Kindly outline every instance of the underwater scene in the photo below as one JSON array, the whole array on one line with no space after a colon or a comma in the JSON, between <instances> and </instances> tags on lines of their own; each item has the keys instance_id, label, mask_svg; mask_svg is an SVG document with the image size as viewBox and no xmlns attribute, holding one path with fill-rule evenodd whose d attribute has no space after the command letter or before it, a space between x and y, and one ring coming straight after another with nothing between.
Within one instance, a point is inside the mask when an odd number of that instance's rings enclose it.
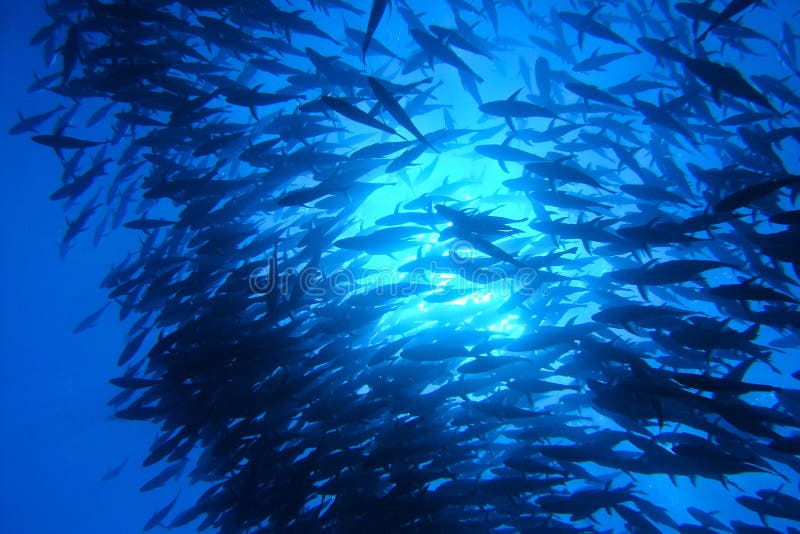
<instances>
[{"instance_id":1,"label":"underwater scene","mask_svg":"<svg viewBox=\"0 0 800 534\"><path fill-rule=\"evenodd\" d=\"M3 73L3 274L0 523L1 532L376 532L800 532L800 12L800 2L772 0L501 0L3 0L0 45Z\"/></svg>"}]
</instances>

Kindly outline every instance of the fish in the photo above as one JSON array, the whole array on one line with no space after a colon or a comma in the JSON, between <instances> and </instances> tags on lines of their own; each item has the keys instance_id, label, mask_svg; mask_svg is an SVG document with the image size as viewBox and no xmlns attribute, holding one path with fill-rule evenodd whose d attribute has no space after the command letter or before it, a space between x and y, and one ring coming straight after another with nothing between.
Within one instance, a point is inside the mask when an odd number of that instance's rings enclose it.
<instances>
[{"instance_id":1,"label":"fish","mask_svg":"<svg viewBox=\"0 0 800 534\"><path fill-rule=\"evenodd\" d=\"M590 100L622 107L629 107L629 106L617 98L597 87L587 84L579 82L565 83L565 88L570 91L581 97L587 106Z\"/></svg>"},{"instance_id":2,"label":"fish","mask_svg":"<svg viewBox=\"0 0 800 534\"><path fill-rule=\"evenodd\" d=\"M27 132L35 132L36 128L65 108L64 104L59 104L57 107L51 110L27 117L25 117L20 113L18 113L19 121L8 130L9 135L16 135Z\"/></svg>"},{"instance_id":3,"label":"fish","mask_svg":"<svg viewBox=\"0 0 800 534\"><path fill-rule=\"evenodd\" d=\"M73 330L73 334L77 334L91 328L96 326L97 321L100 317L103 314L110 304L111 303L106 302L102 307L95 311L91 313L77 324Z\"/></svg>"},{"instance_id":4,"label":"fish","mask_svg":"<svg viewBox=\"0 0 800 534\"><path fill-rule=\"evenodd\" d=\"M558 181L568 183L576 183L609 192L613 191L602 185L594 178L582 170L565 162L573 158L569 156L565 156L555 160L549 161L536 161L527 163L525 166L526 171L539 175L546 179L554 182Z\"/></svg>"},{"instance_id":5,"label":"fish","mask_svg":"<svg viewBox=\"0 0 800 534\"><path fill-rule=\"evenodd\" d=\"M64 159L62 150L79 150L98 146L103 144L103 142L82 139L69 136L63 135L63 127L52 134L42 134L36 135L31 138L36 143L53 148L60 159Z\"/></svg>"},{"instance_id":6,"label":"fish","mask_svg":"<svg viewBox=\"0 0 800 534\"><path fill-rule=\"evenodd\" d=\"M535 65L535 80L539 94L545 101L549 101L551 96L551 91L550 68L548 60L543 55L537 58Z\"/></svg>"},{"instance_id":7,"label":"fish","mask_svg":"<svg viewBox=\"0 0 800 534\"><path fill-rule=\"evenodd\" d=\"M88 222L92 215L100 208L100 204L95 203L97 197L96 196L84 206L75 218L71 221L67 218L67 227L60 242L59 249L61 258L63 259L72 245L77 236L86 230Z\"/></svg>"},{"instance_id":8,"label":"fish","mask_svg":"<svg viewBox=\"0 0 800 534\"><path fill-rule=\"evenodd\" d=\"M599 54L599 47L587 58L581 61L572 67L572 70L578 72L601 71L606 71L605 66L615 61L630 55L629 53L617 53Z\"/></svg>"},{"instance_id":9,"label":"fish","mask_svg":"<svg viewBox=\"0 0 800 534\"><path fill-rule=\"evenodd\" d=\"M145 492L161 487L170 479L178 476L185 466L185 462L174 462L166 467L164 470L140 487L140 491Z\"/></svg>"},{"instance_id":10,"label":"fish","mask_svg":"<svg viewBox=\"0 0 800 534\"><path fill-rule=\"evenodd\" d=\"M604 309L592 315L592 320L598 322L623 325L630 330L630 325L642 322L647 323L654 322L673 317L681 317L693 313L687 310L673 308L666 306L655 306L631 304L627 305L616 306Z\"/></svg>"},{"instance_id":11,"label":"fish","mask_svg":"<svg viewBox=\"0 0 800 534\"><path fill-rule=\"evenodd\" d=\"M463 28L461 27L455 29L434 25L430 25L429 29L436 36L447 44L466 51L492 59L492 55L484 48L477 37L470 32L466 32L462 35ZM522 65L519 66L522 70Z\"/></svg>"},{"instance_id":12,"label":"fish","mask_svg":"<svg viewBox=\"0 0 800 534\"><path fill-rule=\"evenodd\" d=\"M790 177L768 180L748 186L721 199L712 207L713 211L718 212L730 212L745 206L781 189L781 188L794 185L800 182L800 177Z\"/></svg>"},{"instance_id":13,"label":"fish","mask_svg":"<svg viewBox=\"0 0 800 534\"><path fill-rule=\"evenodd\" d=\"M479 110L488 115L503 117L511 130L515 130L511 118L525 118L538 117L556 119L561 119L558 114L542 106L518 100L516 100L521 88L509 96L506 100L502 100L487 102L479 106Z\"/></svg>"},{"instance_id":14,"label":"fish","mask_svg":"<svg viewBox=\"0 0 800 534\"><path fill-rule=\"evenodd\" d=\"M417 42L429 58L437 58L446 63L453 66L458 70L460 74L468 76L475 79L480 82L485 81L475 72L445 44L441 40L426 32L418 29L411 29L410 32L415 41Z\"/></svg>"},{"instance_id":15,"label":"fish","mask_svg":"<svg viewBox=\"0 0 800 534\"><path fill-rule=\"evenodd\" d=\"M627 46L638 52L638 49L629 44L625 39L606 26L595 20L594 17L603 6L598 6L585 14L567 11L559 11L558 15L561 20L578 31L578 38L579 48L583 48L584 36L587 33L600 39Z\"/></svg>"},{"instance_id":16,"label":"fish","mask_svg":"<svg viewBox=\"0 0 800 534\"><path fill-rule=\"evenodd\" d=\"M366 53L369 47L371 41L386 10L391 4L390 0L373 0L371 5L368 23L364 35L361 47L362 57L362 62L366 65Z\"/></svg>"},{"instance_id":17,"label":"fish","mask_svg":"<svg viewBox=\"0 0 800 534\"><path fill-rule=\"evenodd\" d=\"M373 77L368 77L370 87L374 95L381 104L392 116L399 123L410 132L421 142L436 152L436 149L416 127L411 119L395 99L391 93L384 85L381 81Z\"/></svg>"},{"instance_id":18,"label":"fish","mask_svg":"<svg viewBox=\"0 0 800 534\"><path fill-rule=\"evenodd\" d=\"M127 464L128 458L126 457L121 463L113 467L108 469L104 475L102 476L101 481L108 481L117 478Z\"/></svg>"},{"instance_id":19,"label":"fish","mask_svg":"<svg viewBox=\"0 0 800 534\"><path fill-rule=\"evenodd\" d=\"M329 96L322 96L321 98L327 107L348 118L360 123L394 135L398 135L396 131L373 118L372 116L343 100Z\"/></svg>"},{"instance_id":20,"label":"fish","mask_svg":"<svg viewBox=\"0 0 800 534\"><path fill-rule=\"evenodd\" d=\"M378 229L371 233L340 239L334 242L333 245L340 248L367 251L374 253L382 253L391 254L399 249L408 248L415 245L416 241L415 236L429 232L424 227L412 227L400 226L398 227L393 227Z\"/></svg>"},{"instance_id":21,"label":"fish","mask_svg":"<svg viewBox=\"0 0 800 534\"><path fill-rule=\"evenodd\" d=\"M232 87L219 89L227 103L248 108L254 119L258 121L257 108L259 107L272 105L294 99L303 99L305 95L297 94L289 94L267 93L259 91L260 85L251 88L246 88Z\"/></svg>"},{"instance_id":22,"label":"fish","mask_svg":"<svg viewBox=\"0 0 800 534\"><path fill-rule=\"evenodd\" d=\"M708 288L708 292L712 295L718 297L741 301L753 301L780 302L797 304L798 302L794 297L785 294L768 287L758 285L753 283L755 279L750 279L738 284L725 284Z\"/></svg>"},{"instance_id":23,"label":"fish","mask_svg":"<svg viewBox=\"0 0 800 534\"><path fill-rule=\"evenodd\" d=\"M775 109L766 97L760 92L749 84L746 80L735 68L723 65L704 59L688 57L683 62L689 70L709 86L714 100L719 105L722 91L754 103L764 108L775 111Z\"/></svg>"},{"instance_id":24,"label":"fish","mask_svg":"<svg viewBox=\"0 0 800 534\"><path fill-rule=\"evenodd\" d=\"M180 491L166 506L159 510L154 513L148 520L143 527L143 531L147 531L151 530L157 526L162 525L163 527L163 522L174 506L177 502L180 495Z\"/></svg>"},{"instance_id":25,"label":"fish","mask_svg":"<svg viewBox=\"0 0 800 534\"><path fill-rule=\"evenodd\" d=\"M621 184L620 190L637 198L648 200L655 202L672 202L682 204L686 204L695 207L690 201L683 196L677 193L651 185L645 184Z\"/></svg>"},{"instance_id":26,"label":"fish","mask_svg":"<svg viewBox=\"0 0 800 534\"><path fill-rule=\"evenodd\" d=\"M758 6L761 2L761 0L732 0L727 3L723 10L711 20L708 26L701 34L697 36L696 41L701 42L713 31L730 20L739 13L749 8Z\"/></svg>"}]
</instances>

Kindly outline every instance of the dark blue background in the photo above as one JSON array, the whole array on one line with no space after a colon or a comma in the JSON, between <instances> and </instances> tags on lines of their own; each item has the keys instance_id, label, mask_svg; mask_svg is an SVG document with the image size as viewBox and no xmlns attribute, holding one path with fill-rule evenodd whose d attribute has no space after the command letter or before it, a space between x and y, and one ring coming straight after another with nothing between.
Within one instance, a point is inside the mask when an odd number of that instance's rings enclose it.
<instances>
[{"instance_id":1,"label":"dark blue background","mask_svg":"<svg viewBox=\"0 0 800 534\"><path fill-rule=\"evenodd\" d=\"M73 337L72 330L84 316L100 307L107 300L97 284L121 251L109 250L115 243L107 241L96 249L91 247L91 230L61 262L57 246L66 225L59 206L47 198L60 183L61 169L53 151L30 142L30 134L8 136L7 129L17 121L17 107L27 115L52 108L52 95L26 93L34 71L44 72L41 50L28 45L31 36L47 19L39 2L1 0L0 35L0 132L0 172L3 188L0 197L0 231L2 235L0 271L0 424L0 532L6 534L44 532L139 532L150 514L171 500L176 491L174 485L137 496L138 488L159 471L137 469L156 431L151 425L110 420L111 409L105 404L117 391L107 380L119 373L115 362L126 332L110 306L96 327ZM128 457L129 461L119 477L107 482L99 482L106 471Z\"/></svg>"}]
</instances>

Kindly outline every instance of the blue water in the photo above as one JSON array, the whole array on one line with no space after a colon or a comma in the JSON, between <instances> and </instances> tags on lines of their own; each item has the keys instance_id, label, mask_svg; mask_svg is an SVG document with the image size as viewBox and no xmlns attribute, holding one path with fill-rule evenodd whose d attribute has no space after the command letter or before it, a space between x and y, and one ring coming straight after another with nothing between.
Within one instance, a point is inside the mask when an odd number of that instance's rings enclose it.
<instances>
[{"instance_id":1,"label":"blue water","mask_svg":"<svg viewBox=\"0 0 800 534\"><path fill-rule=\"evenodd\" d=\"M140 468L158 428L154 424L115 419L107 401L120 391L107 381L121 373L115 363L131 322L119 322L115 303L102 316L95 327L73 336L74 325L108 300L98 285L110 266L138 247L140 234L122 228L93 246L94 221L62 261L58 243L66 225L61 206L47 198L60 185L61 165L51 149L32 143L29 134L10 136L2 133L2 239L0 343L0 429L0 532L139 532L149 516L180 492L179 502L170 517L190 506L206 486L189 484L186 474L151 492L138 490L163 467ZM495 161L478 157L462 139L463 148L423 154L412 169L372 180L394 184L371 195L357 211L358 221L340 234L339 239L357 234L402 204L444 184L465 180L467 185L451 195L481 210L497 208L493 215L528 220L538 215L523 195L509 195L502 182L520 175L521 165L509 162L510 173L503 172ZM28 115L50 109L63 100L46 92L27 93L34 72L44 73L42 49L27 45L31 35L49 20L38 4L3 0L0 27L0 67L3 77L0 113L0 128L4 133L17 119L17 109ZM478 288L453 304L441 307L409 298L410 305L390 313L375 327L377 333L394 333L438 319L449 328L469 324L513 338L528 334L519 310L497 315L492 311L506 295L496 287L494 292ZM529 46L528 35L537 33L536 25L520 17L515 9L505 5L500 12L500 40L485 20L479 34L510 49L498 51L498 62L470 55L470 66L487 80L479 86L483 102L504 99L522 87L522 96L531 93L518 73L519 47L531 70L540 52ZM666 475L636 475L637 485L653 503L666 507L676 523L694 523L685 508L692 505L707 511L720 510L719 519L760 524L758 516L734 502L739 490L723 488L719 482L698 478L695 484L680 476L676 487ZM439 64L425 72L443 85L435 94L447 107L458 128L498 129L497 135L473 144L501 143L507 130L501 117L483 117L450 66ZM603 71L575 77L604 88L655 68L652 56L643 54L622 59ZM757 59L728 48L722 57L746 75L769 74L782 79L788 72L765 43L751 45L764 55ZM747 493L780 487L789 495L798 496L798 474L781 465L788 482L767 474L736 475L731 478ZM791 347L772 361L784 374L778 377L768 367L756 365L747 380L796 387L789 375L796 370L797 349ZM785 2L771 10L762 9L745 17L745 25L778 39L776 28L791 18L794 7ZM384 44L406 51L411 46L405 25L396 8L386 15L374 37ZM294 7L307 9L305 15L331 34L341 38L341 14L333 9L329 17L299 1ZM366 266L384 274L417 257L416 246L398 255L372 257ZM350 65L360 68L360 59L323 40L295 35L298 48L313 45L324 55L341 55ZM508 243L513 250L535 242L538 255L554 248L550 236L538 235L522 223L525 232ZM677 164L694 162L710 168L721 165L712 147L676 153ZM452 18L445 3L417 3L427 24L452 25ZM583 59L598 47L605 53L622 49L587 36L582 51L578 50L574 29L564 28L575 55ZM599 309L587 296L589 303L547 319L562 324L574 316L580 324ZM441 109L412 118L420 131L431 132L444 126ZM613 267L601 261L579 269L564 268L569 276L601 276ZM798 144L787 139L781 153L788 171L797 173ZM618 515L600 510L595 516L600 528L625 529ZM249 83L275 89L284 86L274 77L258 73ZM616 168L608 159L582 154L581 164ZM634 39L637 34L628 24L612 18L615 30ZM714 285L737 280L728 272L705 276ZM364 29L366 16L346 15L349 26ZM420 237L425 252L438 244L433 232ZM550 122L546 118L526 120L528 128L545 129ZM120 475L103 482L104 473L126 461ZM351 136L372 131L345 120ZM517 146L544 156L553 146ZM765 327L758 342L769 343L779 336ZM755 395L753 403L769 406L775 402L769 395ZM777 518L768 520L773 528L785 530L790 523ZM245 108L230 113L229 119L249 120ZM379 74L389 81L399 68L395 64ZM374 74L382 61L368 55L367 64ZM608 418L594 414L594 423L612 425ZM553 213L553 218L568 216L575 223L575 212ZM720 316L712 305L698 305L709 314ZM548 54L553 69L563 68L559 60ZM174 209L162 208L159 216L175 216ZM422 77L416 72L402 79L406 83ZM625 485L627 477L620 474L613 486ZM194 531L196 523L172 531ZM333 135L329 141L343 144L346 139ZM556 2L560 9L573 9L567 2ZM657 102L657 93L650 92L646 100ZM707 47L713 50L717 42L710 36ZM446 338L448 329L441 325L439 335ZM635 291L619 293L637 299ZM534 9L545 17L549 8ZM416 172L431 173L423 181ZM311 70L309 61L296 61ZM626 11L607 10L625 17ZM312 184L296 181L294 187ZM136 217L132 208L126 220Z\"/></svg>"},{"instance_id":2,"label":"blue water","mask_svg":"<svg viewBox=\"0 0 800 534\"><path fill-rule=\"evenodd\" d=\"M76 336L71 333L80 318L104 304L106 296L97 287L122 245L109 242L95 250L90 239L61 262L57 248L65 223L60 209L47 198L60 180L61 165L51 150L31 142L29 136L8 136L5 131L17 120L17 112L48 108L53 100L52 95L26 93L34 70L42 72L42 53L27 44L31 36L47 19L38 3L2 1L4 16L0 22L0 61L3 73L1 117L2 131L2 179L5 189L2 199L2 316L0 320L0 376L4 377L0 395L0 496L0 531L10 533L83 532L139 532L150 514L174 496L176 485L144 494L137 489L153 475L137 468L154 431L147 425L126 424L112 419L106 402L119 391L107 382L117 374L116 355L126 331L113 314L104 314L96 328ZM126 457L130 460L120 476L107 482L99 482L107 470L120 464Z\"/></svg>"}]
</instances>

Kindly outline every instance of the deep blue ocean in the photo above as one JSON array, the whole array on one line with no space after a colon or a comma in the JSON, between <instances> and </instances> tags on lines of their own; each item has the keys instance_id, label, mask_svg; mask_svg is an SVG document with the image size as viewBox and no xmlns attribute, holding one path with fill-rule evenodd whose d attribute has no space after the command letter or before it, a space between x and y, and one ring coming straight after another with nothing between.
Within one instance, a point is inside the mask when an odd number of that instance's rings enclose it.
<instances>
[{"instance_id":1,"label":"deep blue ocean","mask_svg":"<svg viewBox=\"0 0 800 534\"><path fill-rule=\"evenodd\" d=\"M155 512L178 500L152 531L194 532L205 519L211 531L534 531L559 530L699 532L701 520L688 509L706 511L730 532L800 529L800 383L800 309L797 197L800 188L798 3L768 0L734 15L696 44L708 21L692 24L693 7L660 0L390 2L362 59L371 1L116 2L121 6L146 6L143 12L104 12L101 3L61 0L47 14L43 3L0 0L2 235L0 346L0 533L140 532ZM104 59L100 43L124 49L141 39L158 57L153 71L99 75L130 58ZM630 280L675 259L721 262L673 282ZM93 140L71 176L63 170L77 149L53 150L42 134ZM235 185L215 193L157 192L182 179ZM108 157L87 190L52 201L50 196ZM676 313L605 321L597 312L627 305ZM72 72L64 73L67 27L80 27L83 36ZM100 288L113 266L131 265L139 256L164 265L130 272ZM170 448L193 445L144 468L153 446L186 431ZM578 31L561 12L591 17L614 36ZM6 134L23 117L58 109L51 118L20 134ZM252 14L268 5L309 25L258 20ZM695 58L742 73L738 81L702 73ZM202 111L182 124L168 108L193 98ZM681 53L683 59L660 57L640 43L645 36ZM745 291L753 285L778 293L727 298L711 288ZM84 230L65 244L65 229L94 205ZM139 490L165 469L180 464L181 470L149 491ZM358 150L389 142L406 143L369 157L352 156ZM539 378L555 391L525 393L525 380ZM119 367L120 354L140 334L141 349ZM715 386L692 387L686 374L720 379ZM732 200L730 195L765 182L775 187ZM518 468L519 458L544 462L552 471ZM149 400L109 402L127 388ZM281 96L273 103L240 103L260 93ZM672 199L654 198L629 184L650 185ZM152 136L131 157L124 149L159 130L170 135ZM42 90L29 91L34 78L58 73ZM544 490L524 486L559 476L565 480ZM34 46L31 37L56 19L56 28ZM184 524L179 518L198 501L206 507ZM690 4L719 13L730 1ZM211 505L200 496L218 484L220 498ZM147 91L158 85L170 98L147 100ZM85 317L100 309L95 323L73 334ZM653 87L610 89L637 79ZM65 96L64 88L97 91L87 96ZM733 383L762 386L730 394ZM254 144L270 140L263 152L253 161ZM777 514L755 512L760 500ZM576 494L592 503L583 515ZM382 88L400 109L385 105Z\"/></svg>"}]
</instances>

